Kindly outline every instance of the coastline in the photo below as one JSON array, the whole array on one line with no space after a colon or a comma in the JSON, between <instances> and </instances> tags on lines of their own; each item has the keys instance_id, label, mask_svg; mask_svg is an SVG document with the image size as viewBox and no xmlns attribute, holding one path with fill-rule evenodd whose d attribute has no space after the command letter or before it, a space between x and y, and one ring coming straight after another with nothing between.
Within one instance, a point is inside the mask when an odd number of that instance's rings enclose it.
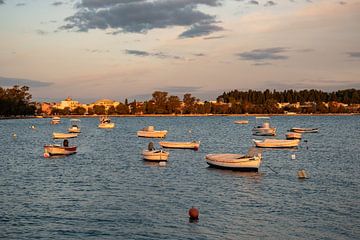
<instances>
[{"instance_id":1,"label":"coastline","mask_svg":"<svg viewBox=\"0 0 360 240\"><path fill-rule=\"evenodd\" d=\"M299 116L356 116L360 115L360 113L326 113L324 114L316 113L314 114L146 114L132 115L128 114L124 115L105 115L113 118L136 117L222 117L226 116L235 117L250 117L267 116L271 117L272 116L286 116L290 117ZM55 116L62 118L98 118L103 115L48 115L41 118L51 118ZM19 119L32 119L36 118L41 119L36 116L18 116L6 117L0 116L0 120Z\"/></svg>"}]
</instances>

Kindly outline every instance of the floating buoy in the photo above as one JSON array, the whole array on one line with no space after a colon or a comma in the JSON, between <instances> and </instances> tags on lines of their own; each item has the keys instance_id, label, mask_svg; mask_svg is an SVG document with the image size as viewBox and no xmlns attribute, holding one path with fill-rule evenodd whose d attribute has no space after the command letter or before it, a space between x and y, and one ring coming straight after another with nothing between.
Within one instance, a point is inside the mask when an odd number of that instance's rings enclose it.
<instances>
[{"instance_id":1,"label":"floating buoy","mask_svg":"<svg viewBox=\"0 0 360 240\"><path fill-rule=\"evenodd\" d=\"M309 178L305 170L303 169L301 170L299 170L297 174L298 174L298 178L301 179L308 179Z\"/></svg>"},{"instance_id":2,"label":"floating buoy","mask_svg":"<svg viewBox=\"0 0 360 240\"><path fill-rule=\"evenodd\" d=\"M51 155L47 152L46 151L43 155L45 158L49 158L50 156Z\"/></svg>"},{"instance_id":3,"label":"floating buoy","mask_svg":"<svg viewBox=\"0 0 360 240\"><path fill-rule=\"evenodd\" d=\"M188 214L189 212L189 217L190 221L195 221L193 220L197 221L199 218L199 210L197 208L193 207L191 209L190 207Z\"/></svg>"},{"instance_id":4,"label":"floating buoy","mask_svg":"<svg viewBox=\"0 0 360 240\"><path fill-rule=\"evenodd\" d=\"M165 167L167 163L165 162L167 161L160 161L159 164L159 166L164 167Z\"/></svg>"},{"instance_id":5,"label":"floating buoy","mask_svg":"<svg viewBox=\"0 0 360 240\"><path fill-rule=\"evenodd\" d=\"M16 133L13 133L12 137L13 135L13 138L15 138L17 137Z\"/></svg>"},{"instance_id":6,"label":"floating buoy","mask_svg":"<svg viewBox=\"0 0 360 240\"><path fill-rule=\"evenodd\" d=\"M37 128L33 125L32 124L31 129L35 129Z\"/></svg>"},{"instance_id":7,"label":"floating buoy","mask_svg":"<svg viewBox=\"0 0 360 240\"><path fill-rule=\"evenodd\" d=\"M291 157L292 160L295 160L296 159L296 155L294 154L292 154Z\"/></svg>"}]
</instances>

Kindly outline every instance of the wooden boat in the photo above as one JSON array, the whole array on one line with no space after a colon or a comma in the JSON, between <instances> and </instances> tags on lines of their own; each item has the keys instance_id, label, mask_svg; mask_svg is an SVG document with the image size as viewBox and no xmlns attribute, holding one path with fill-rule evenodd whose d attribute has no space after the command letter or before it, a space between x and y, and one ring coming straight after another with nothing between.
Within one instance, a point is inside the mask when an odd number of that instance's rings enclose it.
<instances>
[{"instance_id":1,"label":"wooden boat","mask_svg":"<svg viewBox=\"0 0 360 240\"><path fill-rule=\"evenodd\" d=\"M187 149L191 149L198 150L200 145L200 141L184 142L175 142L162 141L158 143L160 144L159 145L165 148L174 148Z\"/></svg>"},{"instance_id":2,"label":"wooden boat","mask_svg":"<svg viewBox=\"0 0 360 240\"><path fill-rule=\"evenodd\" d=\"M50 123L56 125L54 124L59 124L61 121L60 117L53 117Z\"/></svg>"},{"instance_id":3,"label":"wooden boat","mask_svg":"<svg viewBox=\"0 0 360 240\"><path fill-rule=\"evenodd\" d=\"M142 153L144 159L150 161L166 161L168 160L169 152L168 152L161 150L144 150Z\"/></svg>"},{"instance_id":4,"label":"wooden boat","mask_svg":"<svg viewBox=\"0 0 360 240\"><path fill-rule=\"evenodd\" d=\"M166 137L168 131L166 130L154 130L154 127L152 126L148 126L139 131L137 131L137 135L138 137L155 138L162 138Z\"/></svg>"},{"instance_id":5,"label":"wooden boat","mask_svg":"<svg viewBox=\"0 0 360 240\"><path fill-rule=\"evenodd\" d=\"M268 117L256 117L256 124L254 128L252 129L253 135L262 136L275 136L276 134L276 128L272 127L270 127L270 118ZM259 120L260 119L263 121L261 125L258 124Z\"/></svg>"},{"instance_id":6,"label":"wooden boat","mask_svg":"<svg viewBox=\"0 0 360 240\"><path fill-rule=\"evenodd\" d=\"M261 154L259 154L252 156L243 155L239 154L234 154L227 153L223 154L209 154L205 156L206 161L209 166L218 168L235 170L246 171L255 171L257 172L260 166L262 157Z\"/></svg>"},{"instance_id":7,"label":"wooden boat","mask_svg":"<svg viewBox=\"0 0 360 240\"><path fill-rule=\"evenodd\" d=\"M78 123L80 122L80 119L71 119L70 122L71 122L71 126L68 130L69 133L80 133L81 131Z\"/></svg>"},{"instance_id":8,"label":"wooden boat","mask_svg":"<svg viewBox=\"0 0 360 240\"><path fill-rule=\"evenodd\" d=\"M316 133L318 132L318 128L297 128L295 127L290 129L291 132L302 133Z\"/></svg>"},{"instance_id":9,"label":"wooden boat","mask_svg":"<svg viewBox=\"0 0 360 240\"><path fill-rule=\"evenodd\" d=\"M291 148L296 147L299 145L300 141L299 139L288 140L272 139L257 140L253 139L253 141L256 146L256 147L267 148Z\"/></svg>"},{"instance_id":10,"label":"wooden boat","mask_svg":"<svg viewBox=\"0 0 360 240\"><path fill-rule=\"evenodd\" d=\"M284 135L286 135L286 139L290 140L291 139L300 139L302 138L302 134L300 133L293 132L289 132Z\"/></svg>"},{"instance_id":11,"label":"wooden boat","mask_svg":"<svg viewBox=\"0 0 360 240\"><path fill-rule=\"evenodd\" d=\"M115 127L115 123L111 122L110 118L108 117L101 117L100 120L100 124L98 126L99 128L104 129L111 129Z\"/></svg>"},{"instance_id":12,"label":"wooden boat","mask_svg":"<svg viewBox=\"0 0 360 240\"><path fill-rule=\"evenodd\" d=\"M247 124L250 122L247 120L238 120L233 122L236 124Z\"/></svg>"},{"instance_id":13,"label":"wooden boat","mask_svg":"<svg viewBox=\"0 0 360 240\"><path fill-rule=\"evenodd\" d=\"M53 145L45 145L44 148L44 156L47 154L51 155L49 156L60 155L68 155L76 153L77 149L77 146L69 146L67 147L55 144Z\"/></svg>"},{"instance_id":14,"label":"wooden boat","mask_svg":"<svg viewBox=\"0 0 360 240\"><path fill-rule=\"evenodd\" d=\"M56 139L63 139L74 138L78 136L78 134L76 133L63 133L53 132L53 138Z\"/></svg>"}]
</instances>

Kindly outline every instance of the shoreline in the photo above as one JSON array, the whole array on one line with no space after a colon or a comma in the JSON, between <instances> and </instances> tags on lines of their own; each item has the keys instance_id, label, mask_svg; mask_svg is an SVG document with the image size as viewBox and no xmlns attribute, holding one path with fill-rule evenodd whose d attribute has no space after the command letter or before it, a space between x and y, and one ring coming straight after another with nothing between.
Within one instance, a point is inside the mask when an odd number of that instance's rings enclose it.
<instances>
[{"instance_id":1,"label":"shoreline","mask_svg":"<svg viewBox=\"0 0 360 240\"><path fill-rule=\"evenodd\" d=\"M226 116L231 117L247 117L268 116L268 117L275 116L287 116L291 117L298 116L355 116L360 115L360 113L329 113L323 114L317 113L315 114L150 114L132 115L128 114L124 115L106 115L113 118L136 117L222 117ZM62 118L98 118L105 115L50 115L46 116L40 118L36 116L20 116L4 117L0 117L0 120L19 119L34 119L51 118L56 116Z\"/></svg>"}]
</instances>

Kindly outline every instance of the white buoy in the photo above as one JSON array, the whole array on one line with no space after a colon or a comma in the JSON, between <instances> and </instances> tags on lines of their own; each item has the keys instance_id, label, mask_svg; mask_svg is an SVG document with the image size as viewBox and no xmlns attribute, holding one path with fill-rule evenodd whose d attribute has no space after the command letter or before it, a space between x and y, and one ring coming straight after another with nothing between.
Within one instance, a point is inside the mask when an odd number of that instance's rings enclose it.
<instances>
[{"instance_id":1,"label":"white buoy","mask_svg":"<svg viewBox=\"0 0 360 240\"><path fill-rule=\"evenodd\" d=\"M165 167L167 163L165 162L167 161L160 161L159 164L159 166L164 167Z\"/></svg>"},{"instance_id":2,"label":"white buoy","mask_svg":"<svg viewBox=\"0 0 360 240\"><path fill-rule=\"evenodd\" d=\"M294 154L292 154L291 157L292 160L295 160L296 159L296 155Z\"/></svg>"},{"instance_id":3,"label":"white buoy","mask_svg":"<svg viewBox=\"0 0 360 240\"><path fill-rule=\"evenodd\" d=\"M13 138L16 138L17 137L16 133L13 133Z\"/></svg>"}]
</instances>

